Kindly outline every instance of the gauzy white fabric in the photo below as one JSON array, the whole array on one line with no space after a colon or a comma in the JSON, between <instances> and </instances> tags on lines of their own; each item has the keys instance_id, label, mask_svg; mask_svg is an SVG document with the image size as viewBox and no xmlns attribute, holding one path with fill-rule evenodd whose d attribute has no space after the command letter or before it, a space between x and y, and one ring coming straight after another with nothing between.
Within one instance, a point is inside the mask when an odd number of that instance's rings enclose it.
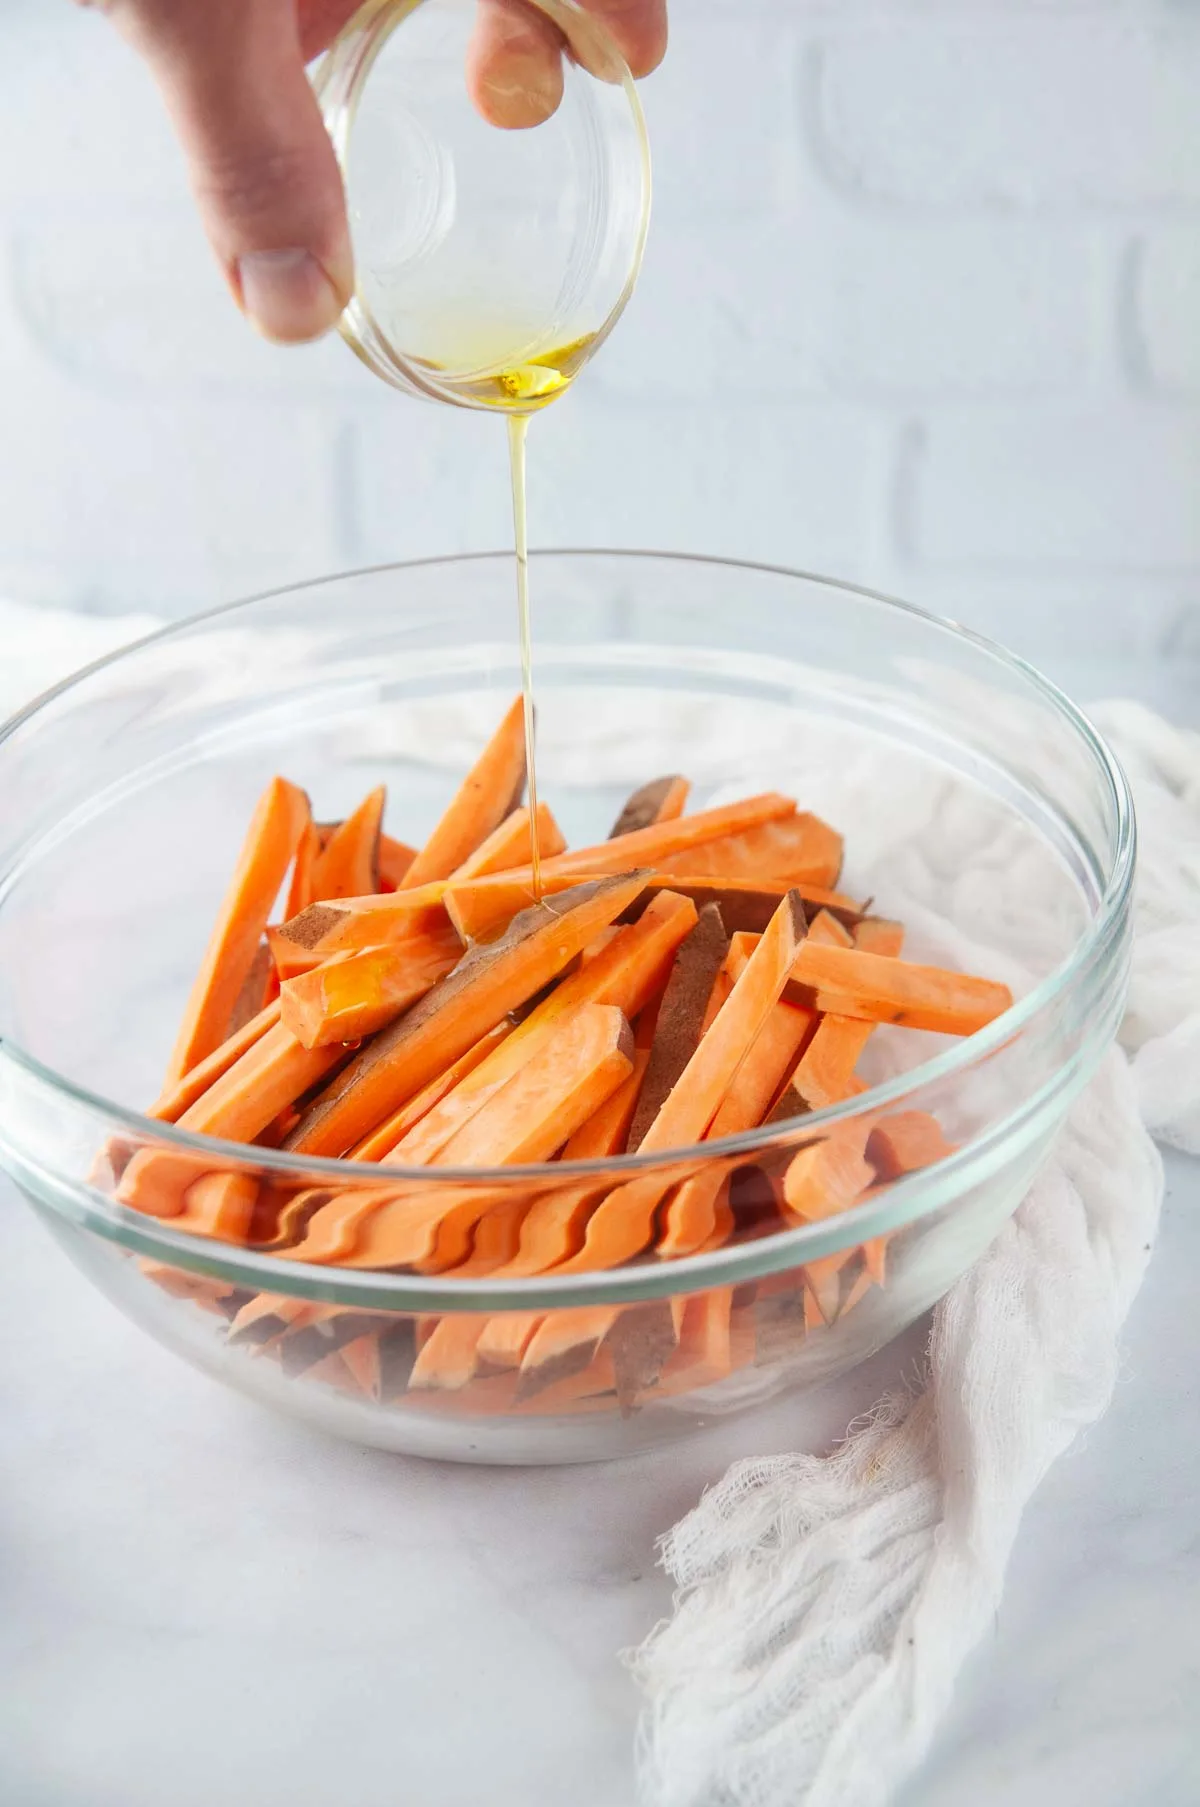
<instances>
[{"instance_id":1,"label":"gauzy white fabric","mask_svg":"<svg viewBox=\"0 0 1200 1807\"><path fill-rule=\"evenodd\" d=\"M1200 1152L1200 737L1175 730L1138 704L1099 705L1091 714L1123 761L1135 792L1141 836L1133 977L1122 1039L1074 1110L1051 1159L1006 1229L935 1310L924 1391L888 1399L827 1458L799 1455L738 1462L664 1540L661 1559L678 1588L673 1614L632 1658L646 1701L639 1741L639 1794L648 1807L881 1807L926 1749L962 1663L993 1618L1023 1507L1051 1463L1106 1407L1117 1375L1119 1330L1141 1282L1156 1232L1164 1182L1153 1137Z\"/></svg>"},{"instance_id":2,"label":"gauzy white fabric","mask_svg":"<svg viewBox=\"0 0 1200 1807\"><path fill-rule=\"evenodd\" d=\"M647 1700L639 1743L639 1787L647 1807L879 1807L923 1753L964 1658L993 1615L1022 1509L1047 1467L1105 1407L1116 1377L1119 1329L1142 1278L1156 1230L1163 1180L1152 1136L1200 1153L1200 737L1177 731L1134 703L1107 703L1091 713L1122 759L1136 793L1141 841L1133 978L1121 1042L1073 1112L1052 1159L1005 1230L935 1312L924 1392L887 1398L832 1456L741 1461L664 1540L663 1561L679 1587L676 1610L632 1659ZM72 669L154 628L147 619L102 620L0 603L0 719ZM460 748L453 715L439 699L436 737L418 710L394 734L414 734L424 755L439 741L453 762L479 738L478 710L467 705ZM912 824L899 822L895 846L876 849L889 872L911 879L897 863ZM633 737L627 748L632 779L654 768L652 750ZM1037 863L1008 868L1026 903ZM1005 846L986 878L989 899L1013 851ZM1048 904L1041 933L1064 933ZM926 907L912 895L914 927Z\"/></svg>"}]
</instances>

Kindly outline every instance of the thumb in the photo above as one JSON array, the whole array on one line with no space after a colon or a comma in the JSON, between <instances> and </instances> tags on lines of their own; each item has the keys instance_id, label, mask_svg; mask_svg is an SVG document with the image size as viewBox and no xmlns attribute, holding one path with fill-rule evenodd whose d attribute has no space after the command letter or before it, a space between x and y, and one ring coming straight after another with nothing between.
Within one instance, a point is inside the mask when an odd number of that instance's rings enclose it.
<instances>
[{"instance_id":1,"label":"thumb","mask_svg":"<svg viewBox=\"0 0 1200 1807\"><path fill-rule=\"evenodd\" d=\"M190 167L191 180L205 229L236 299L256 326L270 339L292 342L314 339L334 325L353 290L352 260L340 172L304 69L293 0L109 0L114 20L150 65L171 112Z\"/></svg>"}]
</instances>

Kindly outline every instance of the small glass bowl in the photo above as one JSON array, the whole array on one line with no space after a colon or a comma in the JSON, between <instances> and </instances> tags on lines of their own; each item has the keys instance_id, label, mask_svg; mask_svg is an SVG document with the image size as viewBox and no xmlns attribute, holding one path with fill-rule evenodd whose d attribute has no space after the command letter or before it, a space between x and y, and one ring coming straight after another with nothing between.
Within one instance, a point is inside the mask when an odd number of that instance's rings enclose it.
<instances>
[{"instance_id":1,"label":"small glass bowl","mask_svg":"<svg viewBox=\"0 0 1200 1807\"><path fill-rule=\"evenodd\" d=\"M374 373L401 390L462 406L531 413L562 392L608 336L631 294L642 262L650 211L650 161L644 118L630 72L603 26L570 0L511 0L553 27L565 43L563 97L550 119L531 129L501 129L484 121L469 98L466 71L476 0L367 0L319 64L313 81L345 182L356 268L356 291L339 324L343 338Z\"/></svg>"},{"instance_id":2,"label":"small glass bowl","mask_svg":"<svg viewBox=\"0 0 1200 1807\"><path fill-rule=\"evenodd\" d=\"M542 790L574 845L602 838L627 790L652 775L681 770L696 782L692 807L769 788L787 790L846 831L845 889L907 922L909 957L938 959L1012 982L1015 1007L966 1042L879 1030L868 1048L874 1089L834 1110L669 1156L457 1174L318 1161L195 1139L140 1116L135 1105L155 1095L180 1011L255 796L276 770L307 787L323 817L344 812L381 778L389 783L391 830L419 843L519 682L517 651L506 632L512 560L496 555L386 568L311 584L218 611L170 630L83 672L8 725L0 750L0 1158L73 1260L134 1320L197 1365L256 1398L364 1444L463 1461L558 1462L614 1456L682 1437L717 1418L851 1367L914 1321L980 1253L1023 1195L1120 1020L1129 955L1135 824L1121 770L1080 713L1036 672L965 630L866 592L785 571L675 556L579 552L536 555L533 576L547 633L538 654ZM304 1266L262 1247L221 1244L116 1205L103 1151L139 1145L200 1154L274 1189L477 1186L513 1203L644 1172L731 1173L737 1230L723 1245L673 1262L647 1258L610 1271L506 1279ZM842 1216L762 1234L781 1163L814 1132L915 1111L934 1113L954 1153L874 1191ZM519 1365L536 1326L562 1356L530 1375ZM447 1360L425 1385L419 1358L435 1334Z\"/></svg>"}]
</instances>

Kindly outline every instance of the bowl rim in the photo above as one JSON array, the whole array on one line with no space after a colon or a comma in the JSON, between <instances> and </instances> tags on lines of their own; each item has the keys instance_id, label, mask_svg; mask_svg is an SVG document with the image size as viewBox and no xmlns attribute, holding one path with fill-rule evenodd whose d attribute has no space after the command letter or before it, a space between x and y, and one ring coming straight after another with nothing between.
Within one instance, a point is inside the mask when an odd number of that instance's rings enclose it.
<instances>
[{"instance_id":1,"label":"bowl rim","mask_svg":"<svg viewBox=\"0 0 1200 1807\"><path fill-rule=\"evenodd\" d=\"M138 1139L277 1177L308 1181L371 1184L555 1188L594 1178L621 1180L694 1162L732 1160L798 1145L838 1122L895 1105L911 1094L986 1060L1088 973L1121 928L1129 912L1136 861L1136 819L1128 780L1116 756L1082 709L1036 667L987 637L953 620L865 585L761 561L655 549L548 546L529 553L531 560L666 561L780 577L856 597L915 619L979 650L1038 694L1083 744L1108 789L1114 824L1114 848L1094 915L1064 960L990 1025L863 1094L792 1121L654 1154L488 1168L421 1167L349 1162L344 1158L304 1156L193 1134L115 1102L65 1077L2 1034L0 1052L46 1089ZM333 584L427 568L512 561L511 550L502 549L387 562L293 582L190 614L96 658L29 701L0 727L0 749L45 708L93 676L161 642L174 639L227 616ZM259 1252L253 1266L267 1263L277 1277L346 1275L447 1292L447 1281L377 1270L353 1270L293 1262ZM723 1266L732 1250L761 1250L772 1244L816 1241L824 1250L861 1236L831 1239L823 1224L802 1226L686 1261L689 1270ZM174 1232L161 1238L176 1258L193 1243L237 1257L254 1251ZM148 1218L95 1191L112 1223L168 1227L171 1221ZM877 1215L867 1204L829 1221L842 1227ZM909 1199L920 1173L894 1183L884 1197ZM984 1141L1024 1115L1039 1093L986 1134ZM524 1299L538 1286L548 1295L551 1274L522 1282ZM457 1282L463 1300L488 1284L481 1278ZM638 1271L629 1267L597 1271L601 1281ZM936 1167L939 1174L960 1162L966 1148ZM684 1262L663 1263L663 1270L683 1272ZM589 1279L580 1273L559 1282Z\"/></svg>"}]
</instances>

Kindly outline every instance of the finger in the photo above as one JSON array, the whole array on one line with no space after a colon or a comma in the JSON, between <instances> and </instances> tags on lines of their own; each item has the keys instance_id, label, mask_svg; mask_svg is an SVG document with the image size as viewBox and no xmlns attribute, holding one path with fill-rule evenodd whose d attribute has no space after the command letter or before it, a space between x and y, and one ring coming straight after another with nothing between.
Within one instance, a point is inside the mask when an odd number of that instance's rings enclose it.
<instances>
[{"instance_id":1,"label":"finger","mask_svg":"<svg viewBox=\"0 0 1200 1807\"><path fill-rule=\"evenodd\" d=\"M514 129L536 126L551 116L559 105L563 91L562 38L545 16L519 0L479 0L477 23L467 52L467 83L471 99L484 118L498 126Z\"/></svg>"},{"instance_id":2,"label":"finger","mask_svg":"<svg viewBox=\"0 0 1200 1807\"><path fill-rule=\"evenodd\" d=\"M335 156L304 70L294 0L111 0L110 11L150 63L171 111L189 162L192 183L207 233L239 304L267 338L294 343L318 337L335 323L353 290L352 262L342 186Z\"/></svg>"},{"instance_id":3,"label":"finger","mask_svg":"<svg viewBox=\"0 0 1200 1807\"><path fill-rule=\"evenodd\" d=\"M649 74L661 63L667 48L668 32L666 0L582 0L585 9L606 27L635 77L640 78Z\"/></svg>"},{"instance_id":4,"label":"finger","mask_svg":"<svg viewBox=\"0 0 1200 1807\"><path fill-rule=\"evenodd\" d=\"M307 63L325 51L342 28L359 8L362 0L298 0L297 17L303 59Z\"/></svg>"}]
</instances>

